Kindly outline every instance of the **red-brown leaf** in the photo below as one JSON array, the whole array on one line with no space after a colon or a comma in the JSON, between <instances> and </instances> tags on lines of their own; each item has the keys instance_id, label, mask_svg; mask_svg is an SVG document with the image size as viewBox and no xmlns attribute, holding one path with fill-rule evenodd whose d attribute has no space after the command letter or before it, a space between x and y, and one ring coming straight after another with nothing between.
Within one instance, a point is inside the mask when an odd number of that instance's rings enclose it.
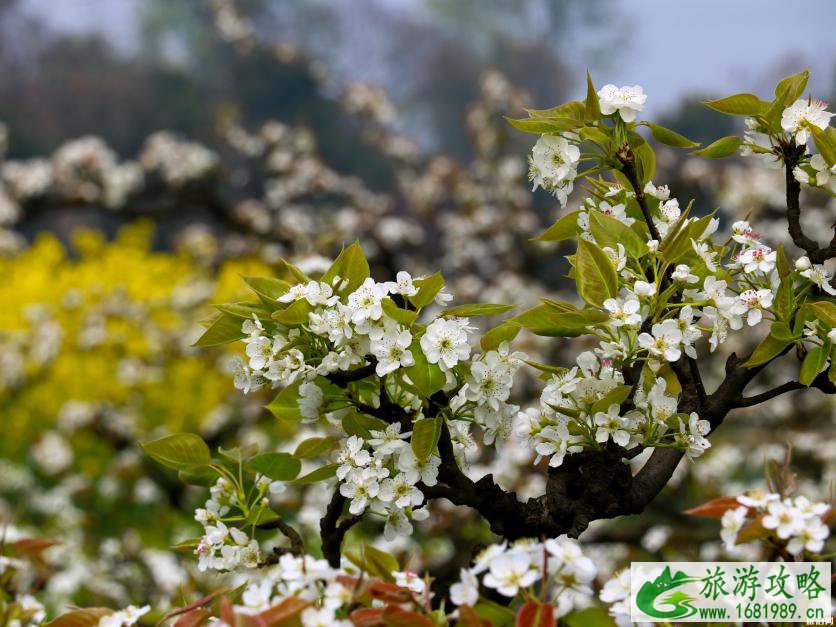
<instances>
[{"instance_id":1,"label":"red-brown leaf","mask_svg":"<svg viewBox=\"0 0 836 627\"><path fill-rule=\"evenodd\" d=\"M533 601L529 601L522 605L518 612L516 620L516 627L555 627L554 607L550 604L541 604Z\"/></svg>"},{"instance_id":2,"label":"red-brown leaf","mask_svg":"<svg viewBox=\"0 0 836 627\"><path fill-rule=\"evenodd\" d=\"M354 611L351 613L349 618L356 627L385 627L383 620L383 608L363 608Z\"/></svg>"},{"instance_id":3,"label":"red-brown leaf","mask_svg":"<svg viewBox=\"0 0 836 627\"><path fill-rule=\"evenodd\" d=\"M472 607L465 605L463 605L458 607L459 614L459 618L457 622L457 627L493 627L492 622L481 617L474 611Z\"/></svg>"},{"instance_id":4,"label":"red-brown leaf","mask_svg":"<svg viewBox=\"0 0 836 627\"><path fill-rule=\"evenodd\" d=\"M212 612L201 608L195 608L181 615L173 625L173 627L199 627L207 623L209 618L212 616Z\"/></svg>"},{"instance_id":5,"label":"red-brown leaf","mask_svg":"<svg viewBox=\"0 0 836 627\"><path fill-rule=\"evenodd\" d=\"M426 616L406 610L396 605L389 605L384 609L382 617L385 627L434 627L433 621Z\"/></svg>"},{"instance_id":6,"label":"red-brown leaf","mask_svg":"<svg viewBox=\"0 0 836 627\"><path fill-rule=\"evenodd\" d=\"M102 607L91 607L73 610L59 616L52 621L45 623L43 627L92 627L96 626L101 618L113 614L114 610Z\"/></svg>"},{"instance_id":7,"label":"red-brown leaf","mask_svg":"<svg viewBox=\"0 0 836 627\"><path fill-rule=\"evenodd\" d=\"M256 615L251 617L252 623L260 627L287 627L300 624L299 616L303 610L310 606L310 603L297 597L288 597L278 604Z\"/></svg>"},{"instance_id":8,"label":"red-brown leaf","mask_svg":"<svg viewBox=\"0 0 836 627\"><path fill-rule=\"evenodd\" d=\"M742 506L735 497L722 497L710 501L694 508L686 510L682 513L690 515L718 519L722 518L725 512Z\"/></svg>"},{"instance_id":9,"label":"red-brown leaf","mask_svg":"<svg viewBox=\"0 0 836 627\"><path fill-rule=\"evenodd\" d=\"M411 602L413 598L411 591L392 583L385 582L381 580L376 579L370 582L368 589L372 596L385 602L398 604Z\"/></svg>"}]
</instances>

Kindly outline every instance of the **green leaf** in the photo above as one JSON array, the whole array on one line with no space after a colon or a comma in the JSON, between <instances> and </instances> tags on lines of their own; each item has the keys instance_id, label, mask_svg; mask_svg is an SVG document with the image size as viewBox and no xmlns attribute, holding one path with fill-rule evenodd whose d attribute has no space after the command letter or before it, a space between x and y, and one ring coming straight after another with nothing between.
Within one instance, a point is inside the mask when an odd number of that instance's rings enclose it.
<instances>
[{"instance_id":1,"label":"green leaf","mask_svg":"<svg viewBox=\"0 0 836 627\"><path fill-rule=\"evenodd\" d=\"M762 100L753 94L746 93L742 93L720 99L704 101L705 105L714 110L724 114L750 117L754 117L764 115L770 106L770 103Z\"/></svg>"},{"instance_id":2,"label":"green leaf","mask_svg":"<svg viewBox=\"0 0 836 627\"><path fill-rule=\"evenodd\" d=\"M543 117L515 119L505 116L503 116L506 121L519 130L530 133L539 134L554 134L562 132L571 131L582 125L583 123L573 118L565 117L553 117L547 118Z\"/></svg>"},{"instance_id":3,"label":"green leaf","mask_svg":"<svg viewBox=\"0 0 836 627\"><path fill-rule=\"evenodd\" d=\"M790 342L797 340L800 336L794 335L788 324L784 322L776 321L771 324L770 331L770 336L779 341Z\"/></svg>"},{"instance_id":4,"label":"green leaf","mask_svg":"<svg viewBox=\"0 0 836 627\"><path fill-rule=\"evenodd\" d=\"M817 149L825 160L829 165L836 164L836 140L830 130L825 131L815 126L812 126L812 133Z\"/></svg>"},{"instance_id":5,"label":"green leaf","mask_svg":"<svg viewBox=\"0 0 836 627\"><path fill-rule=\"evenodd\" d=\"M437 446L442 430L442 417L438 416L433 418L424 418L419 420L414 423L411 439L411 445L414 455L420 460L425 460L430 456Z\"/></svg>"},{"instance_id":6,"label":"green leaf","mask_svg":"<svg viewBox=\"0 0 836 627\"><path fill-rule=\"evenodd\" d=\"M258 505L251 508L246 518L246 524L258 526L279 519L279 516L268 507Z\"/></svg>"},{"instance_id":7,"label":"green leaf","mask_svg":"<svg viewBox=\"0 0 836 627\"><path fill-rule=\"evenodd\" d=\"M650 181L653 177L655 173L656 161L655 153L650 145L646 142L633 148L634 155L636 160L637 172L641 183L644 184Z\"/></svg>"},{"instance_id":8,"label":"green leaf","mask_svg":"<svg viewBox=\"0 0 836 627\"><path fill-rule=\"evenodd\" d=\"M419 341L416 339L410 347L415 363L405 369L407 375L422 396L428 398L437 391L441 390L446 382L446 376L437 363L436 365L428 362L426 357L421 349Z\"/></svg>"},{"instance_id":9,"label":"green leaf","mask_svg":"<svg viewBox=\"0 0 836 627\"><path fill-rule=\"evenodd\" d=\"M774 337L770 334L765 337L757 347L749 359L744 365L749 368L761 365L767 363L779 355L792 342L778 339Z\"/></svg>"},{"instance_id":10,"label":"green leaf","mask_svg":"<svg viewBox=\"0 0 836 627\"><path fill-rule=\"evenodd\" d=\"M418 312L414 310L405 309L398 307L396 303L390 298L386 297L381 302L384 313L395 321L408 326L412 325L417 318Z\"/></svg>"},{"instance_id":11,"label":"green leaf","mask_svg":"<svg viewBox=\"0 0 836 627\"><path fill-rule=\"evenodd\" d=\"M212 305L219 311L239 318L252 320L254 314L260 317L269 316L270 311L262 304L248 301L241 301L241 302L218 304Z\"/></svg>"},{"instance_id":12,"label":"green leaf","mask_svg":"<svg viewBox=\"0 0 836 627\"><path fill-rule=\"evenodd\" d=\"M597 122L601 117L600 105L598 96L589 71L587 69L587 93L585 103L585 113L584 117L585 121L593 123Z\"/></svg>"},{"instance_id":13,"label":"green leaf","mask_svg":"<svg viewBox=\"0 0 836 627\"><path fill-rule=\"evenodd\" d=\"M209 466L193 466L178 472L178 476L181 481L186 484L206 487L210 487L216 483L218 476L218 472Z\"/></svg>"},{"instance_id":14,"label":"green leaf","mask_svg":"<svg viewBox=\"0 0 836 627\"><path fill-rule=\"evenodd\" d=\"M518 335L521 325L506 321L486 332L480 339L480 345L483 351L493 350L500 346L503 342L510 342Z\"/></svg>"},{"instance_id":15,"label":"green leaf","mask_svg":"<svg viewBox=\"0 0 836 627\"><path fill-rule=\"evenodd\" d=\"M823 301L808 302L807 306L812 313L820 320L831 327L836 327L836 303L829 300L821 300Z\"/></svg>"},{"instance_id":16,"label":"green leaf","mask_svg":"<svg viewBox=\"0 0 836 627\"><path fill-rule=\"evenodd\" d=\"M790 274L781 279L776 295L774 305L774 311L781 320L790 321L795 308L794 282Z\"/></svg>"},{"instance_id":17,"label":"green leaf","mask_svg":"<svg viewBox=\"0 0 836 627\"><path fill-rule=\"evenodd\" d=\"M347 294L356 290L370 275L369 265L358 241L344 248L319 281L330 284L338 277L349 282L339 292Z\"/></svg>"},{"instance_id":18,"label":"green leaf","mask_svg":"<svg viewBox=\"0 0 836 627\"><path fill-rule=\"evenodd\" d=\"M308 484L328 480L336 476L336 471L338 467L338 464L329 464L313 471L294 480L294 484Z\"/></svg>"},{"instance_id":19,"label":"green leaf","mask_svg":"<svg viewBox=\"0 0 836 627\"><path fill-rule=\"evenodd\" d=\"M822 371L826 364L830 353L831 344L828 339L822 346L817 346L808 352L802 364L799 378L799 382L804 385L809 387L817 375Z\"/></svg>"},{"instance_id":20,"label":"green leaf","mask_svg":"<svg viewBox=\"0 0 836 627\"><path fill-rule=\"evenodd\" d=\"M244 466L249 470L261 474L275 481L289 481L295 479L298 475L301 469L301 461L289 453L279 452L267 452L256 456L246 461Z\"/></svg>"},{"instance_id":21,"label":"green leaf","mask_svg":"<svg viewBox=\"0 0 836 627\"><path fill-rule=\"evenodd\" d=\"M277 310L272 313L272 318L281 324L289 327L296 326L307 323L312 307L306 299L299 299L290 304L287 308Z\"/></svg>"},{"instance_id":22,"label":"green leaf","mask_svg":"<svg viewBox=\"0 0 836 627\"><path fill-rule=\"evenodd\" d=\"M412 304L419 308L421 308L431 303L438 293L444 286L445 283L442 275L438 272L430 276L414 280L413 284L418 288L418 292L413 296L409 297Z\"/></svg>"},{"instance_id":23,"label":"green leaf","mask_svg":"<svg viewBox=\"0 0 836 627\"><path fill-rule=\"evenodd\" d=\"M362 547L360 556L353 552L346 552L346 557L362 570L373 577L377 577L385 581L390 582L394 581L392 573L401 569L400 565L395 557L388 553L365 543Z\"/></svg>"},{"instance_id":24,"label":"green leaf","mask_svg":"<svg viewBox=\"0 0 836 627\"><path fill-rule=\"evenodd\" d=\"M616 623L606 610L600 607L591 607L581 610L573 611L561 619L561 624L567 627L616 627Z\"/></svg>"},{"instance_id":25,"label":"green leaf","mask_svg":"<svg viewBox=\"0 0 836 627\"><path fill-rule=\"evenodd\" d=\"M598 244L617 250L617 244L622 244L629 255L638 259L647 254L647 245L637 233L619 220L612 217L596 211L589 211L590 231Z\"/></svg>"},{"instance_id":26,"label":"green leaf","mask_svg":"<svg viewBox=\"0 0 836 627\"><path fill-rule=\"evenodd\" d=\"M726 136L715 141L703 149L691 152L692 154L709 158L722 158L727 157L735 153L739 148L742 142L740 138L736 136Z\"/></svg>"},{"instance_id":27,"label":"green leaf","mask_svg":"<svg viewBox=\"0 0 836 627\"><path fill-rule=\"evenodd\" d=\"M287 292L290 288L292 284L286 281L277 278L269 277L245 277L242 278L248 286L257 294L262 301L274 307L278 306L276 302L278 298Z\"/></svg>"},{"instance_id":28,"label":"green leaf","mask_svg":"<svg viewBox=\"0 0 836 627\"><path fill-rule=\"evenodd\" d=\"M371 431L381 431L385 430L387 423L380 419L363 413L356 412L352 412L343 417L341 422L343 429L349 436L355 435L365 440L372 438Z\"/></svg>"},{"instance_id":29,"label":"green leaf","mask_svg":"<svg viewBox=\"0 0 836 627\"><path fill-rule=\"evenodd\" d=\"M575 261L575 267L578 293L587 303L601 308L605 299L616 297L618 288L618 277L612 262L606 253L596 246L580 238L578 242L578 249Z\"/></svg>"},{"instance_id":30,"label":"green leaf","mask_svg":"<svg viewBox=\"0 0 836 627\"><path fill-rule=\"evenodd\" d=\"M179 433L141 444L144 451L153 459L163 465L176 470L190 470L196 467L205 466L211 463L211 456L208 446L199 435L188 433Z\"/></svg>"},{"instance_id":31,"label":"green leaf","mask_svg":"<svg viewBox=\"0 0 836 627\"><path fill-rule=\"evenodd\" d=\"M809 77L809 70L804 70L800 72L784 78L776 86L774 93L777 101L783 104L782 110L800 98L807 84Z\"/></svg>"},{"instance_id":32,"label":"green leaf","mask_svg":"<svg viewBox=\"0 0 836 627\"><path fill-rule=\"evenodd\" d=\"M336 437L328 436L326 437L315 437L309 438L301 442L294 451L293 456L299 459L305 459L319 456L329 452L333 449L337 441Z\"/></svg>"},{"instance_id":33,"label":"green leaf","mask_svg":"<svg viewBox=\"0 0 836 627\"><path fill-rule=\"evenodd\" d=\"M592 405L591 412L593 415L598 412L607 412L611 405L621 405L629 396L632 390L632 386L628 385L619 385L608 392L600 399Z\"/></svg>"},{"instance_id":34,"label":"green leaf","mask_svg":"<svg viewBox=\"0 0 836 627\"><path fill-rule=\"evenodd\" d=\"M242 322L239 317L222 313L219 317L215 319L209 327L193 345L195 347L208 347L226 344L240 340L247 336L241 331Z\"/></svg>"},{"instance_id":35,"label":"green leaf","mask_svg":"<svg viewBox=\"0 0 836 627\"><path fill-rule=\"evenodd\" d=\"M660 125L649 122L642 122L641 124L646 126L650 129L653 136L656 141L669 146L680 148L694 148L699 146L699 144L676 132Z\"/></svg>"},{"instance_id":36,"label":"green leaf","mask_svg":"<svg viewBox=\"0 0 836 627\"><path fill-rule=\"evenodd\" d=\"M575 337L587 333L587 326L594 321L586 310L578 311L557 312L550 304L546 303L532 308L513 318L509 321L520 325L536 335L548 337ZM608 318L604 314L603 319Z\"/></svg>"},{"instance_id":37,"label":"green leaf","mask_svg":"<svg viewBox=\"0 0 836 627\"><path fill-rule=\"evenodd\" d=\"M465 304L445 309L440 316L449 317L465 317L488 316L497 316L517 308L518 304Z\"/></svg>"},{"instance_id":38,"label":"green leaf","mask_svg":"<svg viewBox=\"0 0 836 627\"><path fill-rule=\"evenodd\" d=\"M512 625L515 621L515 615L512 610L491 600L480 597L473 609L477 615L486 620L496 627L504 627Z\"/></svg>"},{"instance_id":39,"label":"green leaf","mask_svg":"<svg viewBox=\"0 0 836 627\"><path fill-rule=\"evenodd\" d=\"M561 241L576 237L581 232L581 228L578 224L578 217L582 211L573 211L561 217L541 235L534 240L537 241L550 242Z\"/></svg>"},{"instance_id":40,"label":"green leaf","mask_svg":"<svg viewBox=\"0 0 836 627\"><path fill-rule=\"evenodd\" d=\"M577 100L574 100L549 109L542 110L530 109L525 109L530 118L572 118L582 122L584 119L585 107L585 103Z\"/></svg>"},{"instance_id":41,"label":"green leaf","mask_svg":"<svg viewBox=\"0 0 836 627\"><path fill-rule=\"evenodd\" d=\"M298 380L283 388L279 393L266 407L276 418L298 421L303 418L300 412L298 401L299 401L299 388L304 381Z\"/></svg>"},{"instance_id":42,"label":"green leaf","mask_svg":"<svg viewBox=\"0 0 836 627\"><path fill-rule=\"evenodd\" d=\"M780 278L785 278L792 272L792 268L789 263L783 244L779 243L777 249L777 267Z\"/></svg>"}]
</instances>

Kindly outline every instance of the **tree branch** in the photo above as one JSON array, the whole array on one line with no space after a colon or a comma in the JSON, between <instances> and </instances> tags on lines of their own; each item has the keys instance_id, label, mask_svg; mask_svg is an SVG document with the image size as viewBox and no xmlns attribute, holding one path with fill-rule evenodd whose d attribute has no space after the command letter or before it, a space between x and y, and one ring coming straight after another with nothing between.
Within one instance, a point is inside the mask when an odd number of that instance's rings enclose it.
<instances>
[{"instance_id":1,"label":"tree branch","mask_svg":"<svg viewBox=\"0 0 836 627\"><path fill-rule=\"evenodd\" d=\"M278 529L281 533L287 537L290 543L290 551L293 555L300 556L305 555L305 548L304 543L299 533L290 525L280 518L261 524L257 525L257 529L264 530Z\"/></svg>"},{"instance_id":2,"label":"tree branch","mask_svg":"<svg viewBox=\"0 0 836 627\"><path fill-rule=\"evenodd\" d=\"M632 186L638 203L648 227L651 237L655 240L660 242L661 238L660 234L652 219L643 189L639 181L635 160L635 156L629 145L625 144L618 151L616 155L623 167L622 171Z\"/></svg>"},{"instance_id":3,"label":"tree branch","mask_svg":"<svg viewBox=\"0 0 836 627\"><path fill-rule=\"evenodd\" d=\"M336 486L330 502L320 523L320 533L323 556L333 568L339 568L342 542L349 529L361 520L361 516L353 516L339 522L346 499L339 491L339 486Z\"/></svg>"},{"instance_id":4,"label":"tree branch","mask_svg":"<svg viewBox=\"0 0 836 627\"><path fill-rule=\"evenodd\" d=\"M764 402L788 392L807 388L808 386L796 381L790 381L765 392L748 397L741 398L735 405L736 408L750 407ZM817 375L809 387L819 389L824 392L830 394L836 393L836 384L829 380L827 369Z\"/></svg>"},{"instance_id":5,"label":"tree branch","mask_svg":"<svg viewBox=\"0 0 836 627\"><path fill-rule=\"evenodd\" d=\"M797 146L794 141L782 147L782 152L785 164L786 197L787 207L787 216L789 232L793 241L799 248L803 249L812 263L821 264L830 258L836 256L836 232L831 240L829 246L820 247L816 241L804 234L800 221L801 210L800 205L800 196L801 186L794 176L794 170L805 153L806 146Z\"/></svg>"}]
</instances>

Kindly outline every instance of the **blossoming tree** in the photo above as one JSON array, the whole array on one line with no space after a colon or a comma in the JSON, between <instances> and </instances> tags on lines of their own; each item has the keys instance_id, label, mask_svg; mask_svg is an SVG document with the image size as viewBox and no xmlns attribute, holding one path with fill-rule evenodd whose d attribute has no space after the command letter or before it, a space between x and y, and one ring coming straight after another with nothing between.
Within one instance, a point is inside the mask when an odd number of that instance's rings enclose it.
<instances>
[{"instance_id":1,"label":"blossoming tree","mask_svg":"<svg viewBox=\"0 0 836 627\"><path fill-rule=\"evenodd\" d=\"M405 613L437 625L447 611L431 600L424 580L400 569L390 556L369 546L361 553L342 551L345 534L364 517L379 520L386 540L411 535L414 523L431 516L427 504L439 498L476 510L504 542L486 550L449 591L463 624L477 624L494 610L483 594L524 599L516 610L530 622L571 610L573 595L589 595L596 568L574 541L593 521L642 512L666 485L683 457L696 459L711 445L709 437L735 409L754 406L795 389L814 388L829 395L836 391L833 345L836 340L836 293L825 264L836 256L836 236L824 245L803 231L800 218L802 184L835 192L836 136L824 104L803 96L808 76L804 71L780 81L770 102L745 93L705 103L718 112L746 117L746 135L724 137L703 148L674 131L639 118L647 98L640 87L595 86L589 77L586 98L510 120L517 129L539 135L530 158L530 180L566 205L580 178L588 194L578 209L564 214L538 238L545 243L577 239L577 251L568 257L580 304L544 298L538 306L505 319L475 340L478 317L497 318L516 308L512 304L454 304L441 274L413 278L406 270L383 282L374 279L358 243L346 247L322 276L310 276L286 262L276 277L245 277L258 300L222 304L197 346L242 342L245 356L234 361L234 386L244 392L268 386L280 390L267 408L280 420L300 423L319 432L290 451L222 450L217 458L197 435L177 434L144 444L146 452L193 484L211 486L211 498L195 514L205 533L191 544L203 569L236 570L278 563L279 578L247 587L245 607L293 610L305 625L342 624L360 587L356 568L381 581L363 592L390 605L352 612L354 624L368 624L356 612ZM656 158L644 130L659 142L714 160L734 154L757 155L786 172L786 219L798 255L772 249L746 221L735 222L725 237L714 214L702 215L653 182ZM543 494L525 501L501 487L490 474L475 478L467 466L475 451L498 455L510 437L528 447L545 477ZM330 485L331 497L320 523L321 561L306 555L306 539L270 505L289 483L302 486L320 482ZM554 338L588 336L596 345L568 365L539 364L513 348L516 337L523 331ZM763 339L749 355L729 355L722 378L712 390L704 384L699 360L744 327L757 327ZM790 539L793 514L781 511L769 501L724 508L724 528L736 531L762 508L779 538ZM535 369L545 383L538 403L527 408L512 403L513 378L521 368ZM795 378L757 395L746 392L756 376L780 360L797 362ZM258 539L269 530L279 530L289 540L286 550L266 554ZM788 550L818 546L823 532L816 526Z\"/></svg>"}]
</instances>

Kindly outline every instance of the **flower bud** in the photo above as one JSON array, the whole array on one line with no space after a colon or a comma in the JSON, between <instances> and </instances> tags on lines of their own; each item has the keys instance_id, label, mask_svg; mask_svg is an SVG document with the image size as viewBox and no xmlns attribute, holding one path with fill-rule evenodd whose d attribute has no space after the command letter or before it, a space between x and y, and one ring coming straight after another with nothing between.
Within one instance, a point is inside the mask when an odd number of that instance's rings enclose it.
<instances>
[{"instance_id":1,"label":"flower bud","mask_svg":"<svg viewBox=\"0 0 836 627\"><path fill-rule=\"evenodd\" d=\"M808 270L811 266L811 262L807 256L803 256L795 261L795 268L800 271Z\"/></svg>"}]
</instances>

